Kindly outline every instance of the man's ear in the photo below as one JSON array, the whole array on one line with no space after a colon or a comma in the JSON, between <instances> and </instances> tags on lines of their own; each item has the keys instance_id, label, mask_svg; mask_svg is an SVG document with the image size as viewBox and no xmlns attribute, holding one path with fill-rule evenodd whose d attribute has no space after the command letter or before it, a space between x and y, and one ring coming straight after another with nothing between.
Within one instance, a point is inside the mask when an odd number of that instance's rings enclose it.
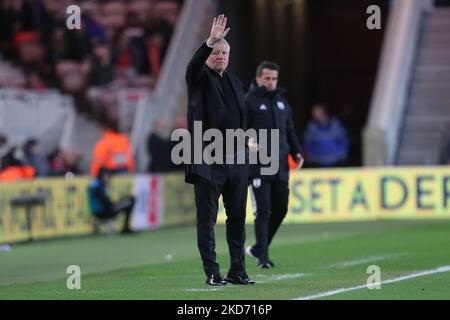
<instances>
[{"instance_id":1,"label":"man's ear","mask_svg":"<svg viewBox=\"0 0 450 320\"><path fill-rule=\"evenodd\" d=\"M258 76L256 76L255 79L256 84L259 86L261 86L261 83Z\"/></svg>"}]
</instances>

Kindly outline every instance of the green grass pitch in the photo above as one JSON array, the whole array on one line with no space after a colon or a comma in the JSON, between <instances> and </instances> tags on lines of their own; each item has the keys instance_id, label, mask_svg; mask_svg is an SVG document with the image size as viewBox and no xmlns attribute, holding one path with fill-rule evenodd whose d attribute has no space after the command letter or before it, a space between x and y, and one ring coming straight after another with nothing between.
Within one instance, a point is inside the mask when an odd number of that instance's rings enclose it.
<instances>
[{"instance_id":1,"label":"green grass pitch","mask_svg":"<svg viewBox=\"0 0 450 320\"><path fill-rule=\"evenodd\" d=\"M246 256L247 272L258 283L254 286L229 286L218 288L206 286L196 242L195 226L141 233L130 236L115 235L57 240L12 246L10 252L0 252L0 299L102 299L201 300L252 299L292 299L308 297L340 289L354 288L344 292L319 296L318 299L450 299L450 270L416 276L419 272L450 266L450 221L436 220L432 221L388 221L318 224L282 225L271 248L271 258L276 264L275 269L259 270L254 259ZM218 260L225 275L229 265L224 226L216 226ZM67 277L66 270L69 265L78 265L81 269L81 290L68 290L66 286ZM369 265L379 265L382 284L381 289L355 288L366 284L368 277L367 269ZM253 244L253 226L249 225L247 229L247 244ZM382 283L391 279L401 279L391 283Z\"/></svg>"}]
</instances>

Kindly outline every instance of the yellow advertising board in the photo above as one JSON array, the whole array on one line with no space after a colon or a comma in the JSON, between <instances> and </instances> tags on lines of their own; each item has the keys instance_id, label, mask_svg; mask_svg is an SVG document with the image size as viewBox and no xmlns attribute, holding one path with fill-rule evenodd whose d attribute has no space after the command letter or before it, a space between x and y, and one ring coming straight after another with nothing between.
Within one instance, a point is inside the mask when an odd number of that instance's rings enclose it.
<instances>
[{"instance_id":1,"label":"yellow advertising board","mask_svg":"<svg viewBox=\"0 0 450 320\"><path fill-rule=\"evenodd\" d=\"M28 240L30 236L34 239L39 239L75 235L85 235L93 232L92 216L89 211L87 197L87 189L91 181L89 177L72 179L38 179L28 182L6 183L0 184L0 242L15 242ZM134 177L118 177L113 179L110 190L112 198L116 199L123 195L130 194L133 189ZM44 199L43 204L36 204L30 210L31 231L28 227L27 211L23 205L13 204L15 199L26 196L38 196ZM115 229L118 229L121 219L114 224Z\"/></svg>"},{"instance_id":2,"label":"yellow advertising board","mask_svg":"<svg viewBox=\"0 0 450 320\"><path fill-rule=\"evenodd\" d=\"M450 218L450 167L390 167L386 168L355 168L333 169L307 169L291 173L288 213L284 221L288 223L348 221L355 221L385 219L399 219ZM251 187L249 193L247 207L247 222L252 223L254 216L251 201ZM221 201L218 223L224 223L226 218L222 202Z\"/></svg>"},{"instance_id":3,"label":"yellow advertising board","mask_svg":"<svg viewBox=\"0 0 450 320\"><path fill-rule=\"evenodd\" d=\"M194 189L192 185L186 183L184 179L184 174L171 174L164 177L164 191L162 195L163 199L163 213L162 218L164 226L195 225L196 219L196 211L194 193Z\"/></svg>"},{"instance_id":4,"label":"yellow advertising board","mask_svg":"<svg viewBox=\"0 0 450 320\"><path fill-rule=\"evenodd\" d=\"M421 219L450 218L450 167L393 167L391 168L356 168L317 170L306 169L291 174L288 212L284 223L298 223L392 219ZM92 179L86 177L73 179L37 179L30 182L8 183L0 184L0 242L14 242L27 240L31 235L34 239L49 238L73 235L87 235L93 232L92 217L88 209L87 188ZM150 188L145 192L136 192L138 178L133 176L114 177L110 189L112 199L116 200L123 196L135 193L138 209L140 204L154 214L156 220L147 229L157 228L161 226L195 225L196 212L193 187L185 183L183 174L176 174L162 177L141 177L141 184L149 184ZM40 195L45 199L44 203L35 205L29 212L29 220L23 206L14 205L14 200L25 195ZM247 205L247 222L252 223L254 219L250 187ZM219 201L218 223L225 223L226 217L222 201ZM122 218L115 221L114 228L118 230L122 222Z\"/></svg>"}]
</instances>

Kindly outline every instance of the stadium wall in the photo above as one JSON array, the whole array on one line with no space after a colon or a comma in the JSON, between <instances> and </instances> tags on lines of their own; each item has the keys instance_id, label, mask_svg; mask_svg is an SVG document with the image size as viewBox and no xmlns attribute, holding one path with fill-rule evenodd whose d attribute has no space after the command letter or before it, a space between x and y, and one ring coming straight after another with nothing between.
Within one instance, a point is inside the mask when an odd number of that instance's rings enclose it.
<instances>
[{"instance_id":1,"label":"stadium wall","mask_svg":"<svg viewBox=\"0 0 450 320\"><path fill-rule=\"evenodd\" d=\"M291 174L289 210L284 223L302 223L396 219L450 219L450 167L419 167L389 168L355 169L305 170ZM93 221L88 209L87 196L87 188L90 182L89 177L70 179L38 179L33 181L8 184L0 184L0 243L8 243L26 241L30 239L44 239L80 235L88 235L93 233ZM195 225L195 206L192 186L185 183L183 174L164 175L145 175L118 177L113 180L110 190L113 199L132 193L136 196L137 200L133 215L133 228L137 230L152 230L164 227L187 225ZM23 205L18 207L13 205L20 196L24 200L30 195L43 197L44 204L35 204L27 211ZM250 188L247 207L247 222L252 224L253 214ZM220 202L218 223L225 223L226 217L222 202ZM117 231L121 223L120 219L112 224Z\"/></svg>"}]
</instances>

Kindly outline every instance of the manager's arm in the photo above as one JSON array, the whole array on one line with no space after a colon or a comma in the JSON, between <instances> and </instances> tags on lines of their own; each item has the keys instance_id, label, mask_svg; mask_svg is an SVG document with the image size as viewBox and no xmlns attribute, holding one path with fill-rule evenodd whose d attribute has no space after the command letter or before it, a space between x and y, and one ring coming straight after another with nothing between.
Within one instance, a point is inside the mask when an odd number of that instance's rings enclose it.
<instances>
[{"instance_id":1,"label":"manager's arm","mask_svg":"<svg viewBox=\"0 0 450 320\"><path fill-rule=\"evenodd\" d=\"M186 76L186 80L188 84L196 82L201 78L201 74L205 67L205 63L214 48L208 47L206 41L196 52L189 63L187 69Z\"/></svg>"},{"instance_id":2,"label":"manager's arm","mask_svg":"<svg viewBox=\"0 0 450 320\"><path fill-rule=\"evenodd\" d=\"M223 15L219 15L218 17L214 18L211 30L210 36L206 42L198 49L189 63L187 69L186 76L186 80L189 85L197 81L201 78L201 74L205 67L205 63L213 50L215 44L226 36L230 30L230 28L226 28L227 18Z\"/></svg>"}]
</instances>

